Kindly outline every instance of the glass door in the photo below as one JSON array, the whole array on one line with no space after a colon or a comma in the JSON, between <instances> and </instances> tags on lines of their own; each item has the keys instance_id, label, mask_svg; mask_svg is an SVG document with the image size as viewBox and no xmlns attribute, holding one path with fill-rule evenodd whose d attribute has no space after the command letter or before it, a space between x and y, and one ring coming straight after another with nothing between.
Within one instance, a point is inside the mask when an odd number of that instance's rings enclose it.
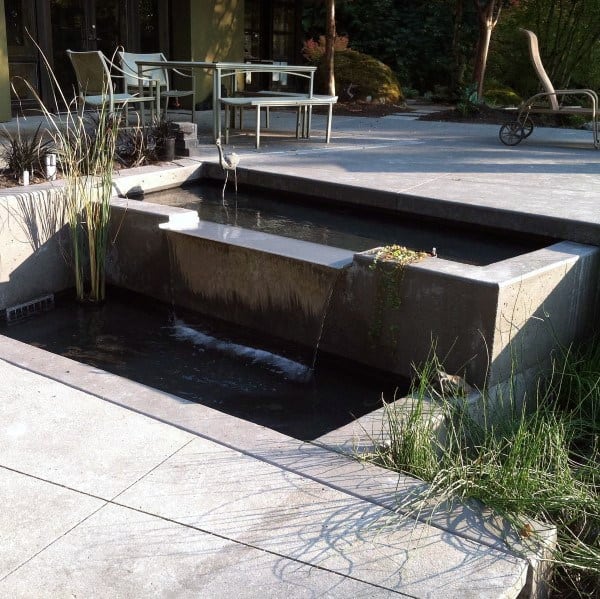
<instances>
[{"instance_id":1,"label":"glass door","mask_svg":"<svg viewBox=\"0 0 600 599\"><path fill-rule=\"evenodd\" d=\"M30 36L37 39L36 17L33 4L24 0L4 0L9 71L11 82L11 97L14 114L36 106L35 96L25 82L28 82L40 95L40 67L37 49Z\"/></svg>"},{"instance_id":2,"label":"glass door","mask_svg":"<svg viewBox=\"0 0 600 599\"><path fill-rule=\"evenodd\" d=\"M45 102L52 102L53 94L50 80L41 62L34 41L39 45L52 68L63 91L68 98L73 97L74 75L65 50L100 50L110 57L120 45L130 51L168 51L169 35L169 0L5 0L9 69L11 80L18 89L13 93L13 107L15 112L37 106L37 102L22 80L27 80L37 91ZM52 111L55 106L48 106Z\"/></svg>"},{"instance_id":3,"label":"glass door","mask_svg":"<svg viewBox=\"0 0 600 599\"><path fill-rule=\"evenodd\" d=\"M101 50L110 58L119 45L127 46L126 33L127 2L116 0L51 0L50 4L51 38L52 42L54 71L62 88L66 90L74 85L74 75L66 53L68 49L79 51L88 50Z\"/></svg>"}]
</instances>

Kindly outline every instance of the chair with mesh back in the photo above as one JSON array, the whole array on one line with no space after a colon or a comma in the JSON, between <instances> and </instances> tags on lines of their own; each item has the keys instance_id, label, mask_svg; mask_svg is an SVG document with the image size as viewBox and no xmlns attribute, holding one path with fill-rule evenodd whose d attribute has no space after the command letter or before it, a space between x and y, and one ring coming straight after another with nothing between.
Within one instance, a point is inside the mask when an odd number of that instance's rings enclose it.
<instances>
[{"instance_id":1,"label":"chair with mesh back","mask_svg":"<svg viewBox=\"0 0 600 599\"><path fill-rule=\"evenodd\" d=\"M78 91L77 97L79 105L82 110L88 105L97 108L107 104L111 114L119 108L123 110L125 115L125 122L127 122L128 110L129 106L137 104L140 106L143 121L145 105L149 105L153 119L156 102L156 96L151 94L143 95L126 91L116 93L114 79L125 79L124 74L115 74L122 71L99 51L78 51L66 50L75 72Z\"/></svg>"},{"instance_id":2,"label":"chair with mesh back","mask_svg":"<svg viewBox=\"0 0 600 599\"><path fill-rule=\"evenodd\" d=\"M193 122L194 100L194 77L190 74L181 71L177 69L170 69L174 74L191 79L191 89L187 90L171 89L168 68L159 66L142 66L141 77L137 61L163 62L167 60L163 53L136 53L120 51L118 53L121 63L121 68L125 76L126 89L131 91L139 88L141 83L142 90L156 86L160 100L164 100L164 107L159 107L166 116L169 100L183 97L192 96L191 118Z\"/></svg>"}]
</instances>

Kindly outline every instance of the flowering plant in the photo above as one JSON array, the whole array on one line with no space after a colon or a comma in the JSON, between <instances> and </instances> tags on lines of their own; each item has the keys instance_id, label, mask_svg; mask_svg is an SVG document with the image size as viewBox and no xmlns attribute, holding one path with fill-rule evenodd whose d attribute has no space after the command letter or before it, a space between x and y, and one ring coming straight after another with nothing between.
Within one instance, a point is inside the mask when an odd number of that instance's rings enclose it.
<instances>
[{"instance_id":1,"label":"flowering plant","mask_svg":"<svg viewBox=\"0 0 600 599\"><path fill-rule=\"evenodd\" d=\"M307 61L314 64L319 63L325 53L326 43L325 36L321 35L318 40L310 39L304 41L302 50L302 54ZM334 50L335 52L348 50L349 36L336 36L334 42Z\"/></svg>"}]
</instances>

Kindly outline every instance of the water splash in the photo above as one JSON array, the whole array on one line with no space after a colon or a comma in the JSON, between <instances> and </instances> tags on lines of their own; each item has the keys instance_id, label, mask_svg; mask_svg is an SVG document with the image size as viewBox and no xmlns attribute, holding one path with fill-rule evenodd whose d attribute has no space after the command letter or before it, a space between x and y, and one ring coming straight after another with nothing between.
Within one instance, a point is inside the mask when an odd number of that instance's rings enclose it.
<instances>
[{"instance_id":1,"label":"water splash","mask_svg":"<svg viewBox=\"0 0 600 599\"><path fill-rule=\"evenodd\" d=\"M254 364L260 365L277 374L283 375L289 380L296 382L309 382L312 378L312 369L303 364L276 354L263 350L227 341L221 340L193 328L180 319L175 319L173 323L174 336L178 339L187 340L202 348L219 352L230 356L248 359Z\"/></svg>"}]
</instances>

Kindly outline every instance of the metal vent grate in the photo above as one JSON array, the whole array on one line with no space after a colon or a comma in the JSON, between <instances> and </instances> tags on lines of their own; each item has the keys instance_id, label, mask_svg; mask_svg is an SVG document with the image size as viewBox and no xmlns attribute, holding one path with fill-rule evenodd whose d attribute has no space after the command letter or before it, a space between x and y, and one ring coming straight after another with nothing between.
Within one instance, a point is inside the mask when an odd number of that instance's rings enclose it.
<instances>
[{"instance_id":1,"label":"metal vent grate","mask_svg":"<svg viewBox=\"0 0 600 599\"><path fill-rule=\"evenodd\" d=\"M31 316L50 310L54 308L54 294L49 294L30 301L7 308L6 309L6 320L9 324L17 322Z\"/></svg>"}]
</instances>

